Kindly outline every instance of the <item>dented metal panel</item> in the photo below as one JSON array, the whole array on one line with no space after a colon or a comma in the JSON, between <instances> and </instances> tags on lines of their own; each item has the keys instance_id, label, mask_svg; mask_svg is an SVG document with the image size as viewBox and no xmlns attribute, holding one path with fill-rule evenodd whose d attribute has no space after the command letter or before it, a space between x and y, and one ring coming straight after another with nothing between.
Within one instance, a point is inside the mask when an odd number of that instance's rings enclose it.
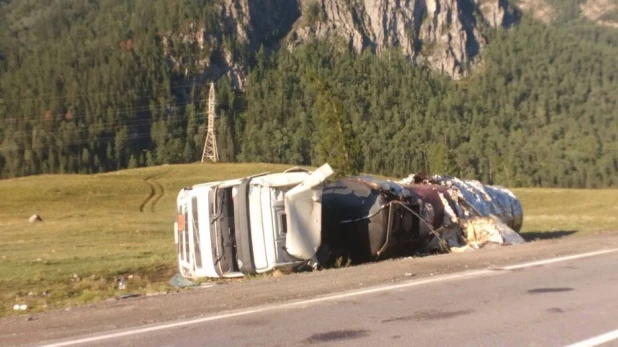
<instances>
[{"instance_id":1,"label":"dented metal panel","mask_svg":"<svg viewBox=\"0 0 618 347\"><path fill-rule=\"evenodd\" d=\"M461 202L462 209L466 217L477 216L488 216L492 215L496 216L515 231L519 231L523 223L523 212L521 204L511 191L502 187L485 185L478 181L470 180L462 180L454 177L446 176L434 176L433 179L437 184L457 188L451 190L454 194Z\"/></svg>"},{"instance_id":2,"label":"dented metal panel","mask_svg":"<svg viewBox=\"0 0 618 347\"><path fill-rule=\"evenodd\" d=\"M447 201L449 206L452 210L456 210L456 206L449 193L447 187L432 185L425 185L417 184L409 185L403 184L402 187L414 193L425 204L430 205L433 212L433 217L431 220L431 224L434 228L438 228L444 223L445 213L445 205L443 199ZM440 194L444 194L444 198L440 198Z\"/></svg>"},{"instance_id":3,"label":"dented metal panel","mask_svg":"<svg viewBox=\"0 0 618 347\"><path fill-rule=\"evenodd\" d=\"M511 191L502 187L485 185L478 181L470 180L463 180L449 176L438 176L428 177L422 174L413 174L400 182L406 184L417 183L409 188L416 189L426 202L430 203L435 213L433 224L436 228L442 217L441 225L435 232L452 251L460 251L482 247L488 243L501 244L516 244L526 242L517 232L521 229L523 218L521 204ZM429 242L430 248L436 246L436 242ZM413 188L419 185L426 188ZM439 203L436 198L436 193L440 199Z\"/></svg>"},{"instance_id":4,"label":"dented metal panel","mask_svg":"<svg viewBox=\"0 0 618 347\"><path fill-rule=\"evenodd\" d=\"M304 181L310 176L311 172L302 171L300 172L276 173L262 176L252 179L252 184L261 186L274 188L277 187L291 187L300 184Z\"/></svg>"},{"instance_id":5,"label":"dented metal panel","mask_svg":"<svg viewBox=\"0 0 618 347\"><path fill-rule=\"evenodd\" d=\"M325 164L305 178L302 183L289 190L285 195L285 210L287 221L286 249L289 254L299 259L308 260L313 259L321 243L322 205L321 206L322 189L321 185L333 174L332 168L327 164Z\"/></svg>"}]
</instances>

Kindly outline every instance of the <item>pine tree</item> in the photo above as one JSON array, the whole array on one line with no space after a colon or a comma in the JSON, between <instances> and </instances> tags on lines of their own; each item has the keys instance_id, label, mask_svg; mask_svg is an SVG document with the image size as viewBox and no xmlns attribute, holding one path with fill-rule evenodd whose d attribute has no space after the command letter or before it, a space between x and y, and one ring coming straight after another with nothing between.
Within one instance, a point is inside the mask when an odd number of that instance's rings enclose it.
<instances>
[{"instance_id":1,"label":"pine tree","mask_svg":"<svg viewBox=\"0 0 618 347\"><path fill-rule=\"evenodd\" d=\"M318 128L317 134L318 138L316 149L316 160L319 162L329 162L338 172L340 176L353 175L359 173L362 167L362 160L359 142L351 126L350 118L343 106L341 99L336 95L331 86L319 78L313 73L309 73L307 78L311 81L313 89L316 91L317 95L315 107L317 112Z\"/></svg>"}]
</instances>

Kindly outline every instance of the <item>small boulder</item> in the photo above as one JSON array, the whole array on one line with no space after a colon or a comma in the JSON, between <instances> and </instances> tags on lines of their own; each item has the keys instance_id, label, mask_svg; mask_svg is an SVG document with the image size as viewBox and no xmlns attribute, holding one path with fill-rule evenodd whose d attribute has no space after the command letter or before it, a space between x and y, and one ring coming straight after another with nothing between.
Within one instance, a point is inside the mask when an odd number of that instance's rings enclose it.
<instances>
[{"instance_id":1,"label":"small boulder","mask_svg":"<svg viewBox=\"0 0 618 347\"><path fill-rule=\"evenodd\" d=\"M29 221L30 223L41 222L43 221L41 217L37 214L33 214L29 219Z\"/></svg>"}]
</instances>

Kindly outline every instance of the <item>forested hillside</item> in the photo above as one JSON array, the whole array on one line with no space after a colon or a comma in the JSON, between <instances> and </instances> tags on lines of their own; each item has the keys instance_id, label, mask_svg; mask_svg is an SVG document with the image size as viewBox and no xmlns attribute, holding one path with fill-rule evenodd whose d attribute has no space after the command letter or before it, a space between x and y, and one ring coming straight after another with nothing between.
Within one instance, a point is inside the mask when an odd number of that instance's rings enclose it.
<instances>
[{"instance_id":1,"label":"forested hillside","mask_svg":"<svg viewBox=\"0 0 618 347\"><path fill-rule=\"evenodd\" d=\"M92 173L130 167L198 161L205 132L206 81L216 78L218 100L217 130L221 158L226 161L250 161L313 165L337 156L343 146L354 156L349 170L400 176L416 171L442 172L512 186L609 187L618 185L618 30L593 23L581 15L580 0L549 1L556 13L550 24L538 22L523 13L520 22L510 27L488 30L480 64L464 79L456 81L411 62L396 46L376 55L368 50L359 53L344 44L315 41L290 49L276 49L282 33L271 31L258 35L265 48L252 50L226 23L215 0L92 0L15 0L0 2L0 178L55 172ZM242 90L227 74L200 71L200 65L243 61L248 67ZM207 42L185 39L172 40L173 33L189 32L198 26L217 39Z\"/></svg>"}]
</instances>

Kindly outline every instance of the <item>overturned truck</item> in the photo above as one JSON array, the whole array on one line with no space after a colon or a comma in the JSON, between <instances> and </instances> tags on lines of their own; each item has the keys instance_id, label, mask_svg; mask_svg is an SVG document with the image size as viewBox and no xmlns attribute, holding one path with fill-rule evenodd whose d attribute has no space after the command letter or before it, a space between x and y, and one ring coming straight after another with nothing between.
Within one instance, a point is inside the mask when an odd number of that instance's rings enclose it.
<instances>
[{"instance_id":1,"label":"overturned truck","mask_svg":"<svg viewBox=\"0 0 618 347\"><path fill-rule=\"evenodd\" d=\"M294 168L281 173L256 175L239 179L202 184L182 189L177 198L177 220L174 224L180 273L186 277L236 277L266 272L278 267L305 268L329 267L344 259L354 264L417 252L436 252L463 251L479 248L489 244L515 244L524 242L519 233L523 218L521 204L508 189L484 185L477 181L465 181L446 176L425 177L421 175L413 175L399 182L384 180L368 176L350 177L327 182L334 171L326 164L313 172Z\"/></svg>"},{"instance_id":2,"label":"overturned truck","mask_svg":"<svg viewBox=\"0 0 618 347\"><path fill-rule=\"evenodd\" d=\"M174 225L180 275L190 278L205 277L225 278L262 273L283 266L317 265L316 253L321 243L321 203L322 185L333 172L329 165L325 164L314 172L293 168L282 173L257 175L243 178L202 184L182 189L177 198L177 220Z\"/></svg>"}]
</instances>

